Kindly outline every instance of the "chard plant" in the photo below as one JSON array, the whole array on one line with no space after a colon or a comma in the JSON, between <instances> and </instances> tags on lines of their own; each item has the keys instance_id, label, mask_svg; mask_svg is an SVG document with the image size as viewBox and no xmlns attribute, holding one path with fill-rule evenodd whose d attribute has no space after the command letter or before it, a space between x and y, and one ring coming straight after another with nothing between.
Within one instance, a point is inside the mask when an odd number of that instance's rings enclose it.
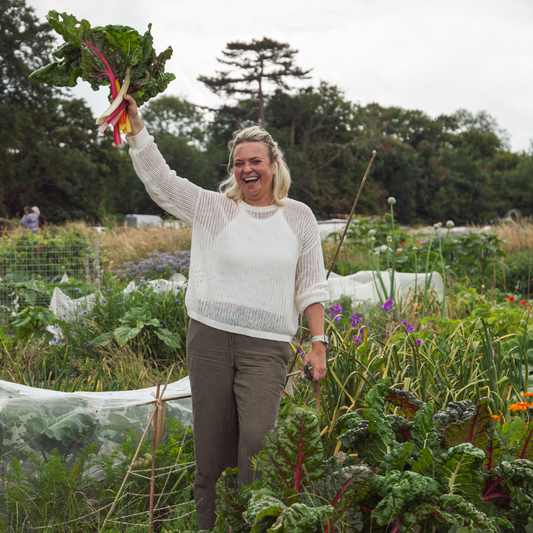
<instances>
[{"instance_id":1,"label":"chard plant","mask_svg":"<svg viewBox=\"0 0 533 533\"><path fill-rule=\"evenodd\" d=\"M55 31L66 41L54 51L53 55L57 60L33 72L30 77L36 81L62 87L74 87L79 78L90 83L93 90L97 90L102 86L110 86L111 106L96 120L101 126L100 130L102 134L109 125L113 125L115 145L121 145L120 131L129 132L131 128L125 111L127 104L123 97L126 93L132 95L140 105L164 91L170 82L175 79L175 74L165 73L165 64L172 56L171 46L157 56L154 50L150 24L147 32L143 36L131 27L120 25L108 25L104 27L92 27L86 19L79 21L72 15L51 10L46 18Z\"/></svg>"},{"instance_id":2,"label":"chard plant","mask_svg":"<svg viewBox=\"0 0 533 533\"><path fill-rule=\"evenodd\" d=\"M447 532L452 531L488 531L496 533L525 530L533 517L533 427L519 417L501 426L490 413L491 400L484 398L475 405L470 401L451 402L445 409L434 414L432 403L425 403L409 392L390 388L391 379L383 379L367 393L364 413L348 413L338 419L339 439L344 450L329 458L325 456L320 440L318 417L309 409L294 407L265 438L265 446L256 463L263 476L248 487L235 488L233 477L238 471L229 468L217 483L217 521L214 531L315 533L354 532L368 531L393 533L417 531ZM394 406L398 414L388 414L387 404Z\"/></svg>"}]
</instances>

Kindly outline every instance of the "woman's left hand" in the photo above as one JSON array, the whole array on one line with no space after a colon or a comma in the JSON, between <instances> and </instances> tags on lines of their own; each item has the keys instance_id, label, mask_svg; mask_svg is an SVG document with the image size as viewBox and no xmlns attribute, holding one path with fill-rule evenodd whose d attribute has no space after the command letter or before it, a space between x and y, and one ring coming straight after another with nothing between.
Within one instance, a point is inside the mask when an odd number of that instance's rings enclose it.
<instances>
[{"instance_id":1,"label":"woman's left hand","mask_svg":"<svg viewBox=\"0 0 533 533\"><path fill-rule=\"evenodd\" d=\"M313 371L313 382L317 382L325 378L326 372L326 346L321 342L315 342L312 347L312 348L304 359L303 362L303 368L307 364L311 364ZM303 375L303 369L302 372Z\"/></svg>"}]
</instances>

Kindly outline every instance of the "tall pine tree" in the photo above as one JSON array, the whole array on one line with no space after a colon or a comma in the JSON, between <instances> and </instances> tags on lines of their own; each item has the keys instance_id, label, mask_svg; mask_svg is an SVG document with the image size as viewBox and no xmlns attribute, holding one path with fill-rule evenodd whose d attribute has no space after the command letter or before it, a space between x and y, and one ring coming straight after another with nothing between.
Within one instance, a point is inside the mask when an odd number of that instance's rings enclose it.
<instances>
[{"instance_id":1,"label":"tall pine tree","mask_svg":"<svg viewBox=\"0 0 533 533\"><path fill-rule=\"evenodd\" d=\"M258 101L258 114L261 125L265 127L265 98L269 91L269 86L290 90L291 86L287 83L286 79L310 79L307 75L311 70L305 71L294 65L295 56L298 51L290 48L287 43L281 43L265 37L261 41L253 39L251 43L239 42L230 42L222 53L224 58L216 58L219 62L230 67L226 70L217 72L217 76L213 77L199 76L198 80L202 82L217 95L233 98L239 100L252 98Z\"/></svg>"}]
</instances>

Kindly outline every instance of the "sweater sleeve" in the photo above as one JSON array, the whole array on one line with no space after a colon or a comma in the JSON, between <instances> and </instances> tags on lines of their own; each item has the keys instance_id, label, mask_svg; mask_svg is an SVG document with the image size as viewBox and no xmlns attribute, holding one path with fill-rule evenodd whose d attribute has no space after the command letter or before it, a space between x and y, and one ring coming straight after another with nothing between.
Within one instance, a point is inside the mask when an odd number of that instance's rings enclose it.
<instances>
[{"instance_id":1,"label":"sweater sleeve","mask_svg":"<svg viewBox=\"0 0 533 533\"><path fill-rule=\"evenodd\" d=\"M310 209L309 214L306 218L302 238L302 251L298 261L296 275L295 305L301 315L309 305L320 302L323 306L329 299L329 294L326 289L327 284L321 243L317 223Z\"/></svg>"},{"instance_id":2,"label":"sweater sleeve","mask_svg":"<svg viewBox=\"0 0 533 533\"><path fill-rule=\"evenodd\" d=\"M178 177L174 171L169 168L157 147L152 136L148 134L145 126L137 135L126 138L131 148L129 152L133 162L134 168L138 176L144 184L151 198L161 207L171 214L189 224L193 224L196 212L196 208L202 189L185 179Z\"/></svg>"}]
</instances>

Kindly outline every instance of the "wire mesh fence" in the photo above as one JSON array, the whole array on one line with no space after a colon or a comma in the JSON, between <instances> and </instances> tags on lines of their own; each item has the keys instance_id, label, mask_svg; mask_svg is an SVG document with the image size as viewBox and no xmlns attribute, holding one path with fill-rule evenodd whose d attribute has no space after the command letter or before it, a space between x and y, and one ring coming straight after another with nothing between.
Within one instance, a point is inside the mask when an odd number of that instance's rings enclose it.
<instances>
[{"instance_id":1,"label":"wire mesh fence","mask_svg":"<svg viewBox=\"0 0 533 533\"><path fill-rule=\"evenodd\" d=\"M8 317L29 306L48 306L55 286L60 285L62 291L74 298L88 294L100 285L100 265L98 240L86 239L77 236L59 237L42 239L31 235L25 235L14 239L5 239L0 242L0 322L6 323Z\"/></svg>"}]
</instances>

